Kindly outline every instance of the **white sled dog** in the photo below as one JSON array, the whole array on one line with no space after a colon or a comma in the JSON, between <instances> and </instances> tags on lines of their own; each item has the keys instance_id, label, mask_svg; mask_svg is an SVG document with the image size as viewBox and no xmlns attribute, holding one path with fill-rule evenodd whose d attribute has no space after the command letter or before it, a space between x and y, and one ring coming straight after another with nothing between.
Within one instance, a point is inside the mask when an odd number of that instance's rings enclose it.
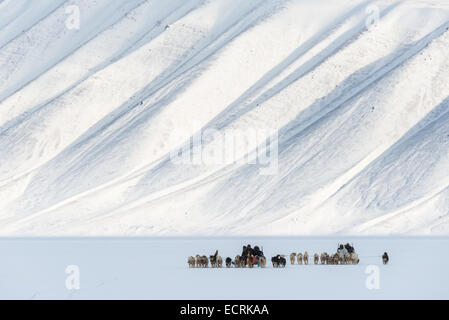
<instances>
[{"instance_id":1,"label":"white sled dog","mask_svg":"<svg viewBox=\"0 0 449 320\"><path fill-rule=\"evenodd\" d=\"M216 267L221 268L222 268L223 262L222 258L221 256L217 256L216 261Z\"/></svg>"}]
</instances>

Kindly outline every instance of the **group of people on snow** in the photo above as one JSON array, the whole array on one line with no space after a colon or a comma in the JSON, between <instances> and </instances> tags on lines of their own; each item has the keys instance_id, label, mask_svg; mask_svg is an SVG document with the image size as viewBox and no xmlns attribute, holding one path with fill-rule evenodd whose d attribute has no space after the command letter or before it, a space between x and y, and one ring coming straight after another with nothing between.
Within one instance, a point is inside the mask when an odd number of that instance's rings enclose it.
<instances>
[{"instance_id":1,"label":"group of people on snow","mask_svg":"<svg viewBox=\"0 0 449 320\"><path fill-rule=\"evenodd\" d=\"M347 253L351 254L355 252L355 250L353 246L348 243L344 245L340 244L339 245L337 251L337 253L342 253L345 258ZM385 253L382 256L382 260L383 264L388 264L389 260L389 256L388 256L387 252L383 252Z\"/></svg>"},{"instance_id":2,"label":"group of people on snow","mask_svg":"<svg viewBox=\"0 0 449 320\"><path fill-rule=\"evenodd\" d=\"M337 249L337 253L343 253L343 255L346 255L348 253L350 254L355 252L355 248L348 243L344 245L343 244L339 244L339 247Z\"/></svg>"},{"instance_id":3,"label":"group of people on snow","mask_svg":"<svg viewBox=\"0 0 449 320\"><path fill-rule=\"evenodd\" d=\"M252 256L254 260L254 264L260 265L259 264L261 256L262 257L264 257L263 251L257 245L252 248L250 244L247 244L249 245L243 246L242 250L241 259L247 260L248 256Z\"/></svg>"}]
</instances>

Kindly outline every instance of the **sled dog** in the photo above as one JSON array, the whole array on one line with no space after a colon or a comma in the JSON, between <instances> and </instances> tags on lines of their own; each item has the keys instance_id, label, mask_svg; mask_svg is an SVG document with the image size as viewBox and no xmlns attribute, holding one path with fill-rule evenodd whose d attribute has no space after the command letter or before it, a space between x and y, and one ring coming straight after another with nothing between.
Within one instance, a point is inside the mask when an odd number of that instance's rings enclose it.
<instances>
[{"instance_id":1,"label":"sled dog","mask_svg":"<svg viewBox=\"0 0 449 320\"><path fill-rule=\"evenodd\" d=\"M303 257L302 253L298 253L297 256L297 260L299 265L300 263L300 266L303 262Z\"/></svg>"},{"instance_id":2,"label":"sled dog","mask_svg":"<svg viewBox=\"0 0 449 320\"><path fill-rule=\"evenodd\" d=\"M296 257L296 253L291 253L290 256L290 261L293 266L295 263Z\"/></svg>"},{"instance_id":3,"label":"sled dog","mask_svg":"<svg viewBox=\"0 0 449 320\"><path fill-rule=\"evenodd\" d=\"M309 258L308 253L306 250L304 253L303 260L304 260L304 264L306 264L307 266L308 262L308 256Z\"/></svg>"},{"instance_id":4,"label":"sled dog","mask_svg":"<svg viewBox=\"0 0 449 320\"><path fill-rule=\"evenodd\" d=\"M266 264L266 258L263 256L262 255L259 259L259 264L261 268L265 268Z\"/></svg>"},{"instance_id":5,"label":"sled dog","mask_svg":"<svg viewBox=\"0 0 449 320\"><path fill-rule=\"evenodd\" d=\"M195 258L191 256L189 256L187 261L189 266L189 268L194 268L195 266Z\"/></svg>"},{"instance_id":6,"label":"sled dog","mask_svg":"<svg viewBox=\"0 0 449 320\"><path fill-rule=\"evenodd\" d=\"M222 268L223 262L222 258L221 256L217 256L216 261L216 267L221 268Z\"/></svg>"},{"instance_id":7,"label":"sled dog","mask_svg":"<svg viewBox=\"0 0 449 320\"><path fill-rule=\"evenodd\" d=\"M382 261L384 265L388 264L389 260L388 254L385 252L382 256Z\"/></svg>"}]
</instances>

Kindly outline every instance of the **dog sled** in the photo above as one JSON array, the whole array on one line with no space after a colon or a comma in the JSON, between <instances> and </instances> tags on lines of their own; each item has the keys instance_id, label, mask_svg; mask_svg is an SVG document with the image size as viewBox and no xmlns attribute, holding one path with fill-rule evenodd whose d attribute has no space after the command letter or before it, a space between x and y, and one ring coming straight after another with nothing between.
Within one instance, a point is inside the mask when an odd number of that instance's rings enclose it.
<instances>
[{"instance_id":1,"label":"dog sled","mask_svg":"<svg viewBox=\"0 0 449 320\"><path fill-rule=\"evenodd\" d=\"M251 268L256 267L265 268L267 261L262 251L256 245L253 250L249 244L248 246L243 246L242 255L237 254L233 261L229 256L224 260L218 254L218 250L216 250L214 255L207 256L203 255L190 256L187 261L190 268L208 268L209 264L213 268L222 268L225 261L224 265L227 269L232 267L237 268ZM359 256L356 252L354 246L348 243L345 245L339 243L336 254L329 254L324 252L320 255L316 253L310 256L312 264L312 256L314 265L320 264L324 265L338 265L359 264L360 261ZM290 263L295 265L296 259L299 265L303 264L305 265L309 264L309 255L307 251L303 253L290 253ZM282 268L286 267L286 256L279 254L271 258L273 268ZM388 255L385 253L383 257L383 264L388 263Z\"/></svg>"}]
</instances>

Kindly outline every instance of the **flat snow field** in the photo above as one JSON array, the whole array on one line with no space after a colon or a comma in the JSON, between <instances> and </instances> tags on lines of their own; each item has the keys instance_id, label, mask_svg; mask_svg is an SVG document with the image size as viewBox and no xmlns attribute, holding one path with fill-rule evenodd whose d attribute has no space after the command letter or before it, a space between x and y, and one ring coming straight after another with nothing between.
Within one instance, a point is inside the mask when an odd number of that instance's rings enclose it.
<instances>
[{"instance_id":1,"label":"flat snow field","mask_svg":"<svg viewBox=\"0 0 449 320\"><path fill-rule=\"evenodd\" d=\"M159 238L29 239L0 239L0 299L6 299L449 299L449 238L405 238L401 237L367 238L310 238ZM222 257L233 257L240 251L243 244L261 245L268 258L278 253L288 255L292 252L303 252L307 250L309 254L334 251L338 243L347 241L353 243L361 258L360 265L289 265L284 269L273 269L271 264L265 269L211 269L189 269L186 262L187 255L210 254L217 249ZM79 290L68 290L66 286L67 279L73 279L73 273L66 274L66 267L76 265L79 269ZM382 266L380 256L385 250L390 254L390 264ZM368 289L376 284L376 275L378 280L379 288Z\"/></svg>"}]
</instances>

